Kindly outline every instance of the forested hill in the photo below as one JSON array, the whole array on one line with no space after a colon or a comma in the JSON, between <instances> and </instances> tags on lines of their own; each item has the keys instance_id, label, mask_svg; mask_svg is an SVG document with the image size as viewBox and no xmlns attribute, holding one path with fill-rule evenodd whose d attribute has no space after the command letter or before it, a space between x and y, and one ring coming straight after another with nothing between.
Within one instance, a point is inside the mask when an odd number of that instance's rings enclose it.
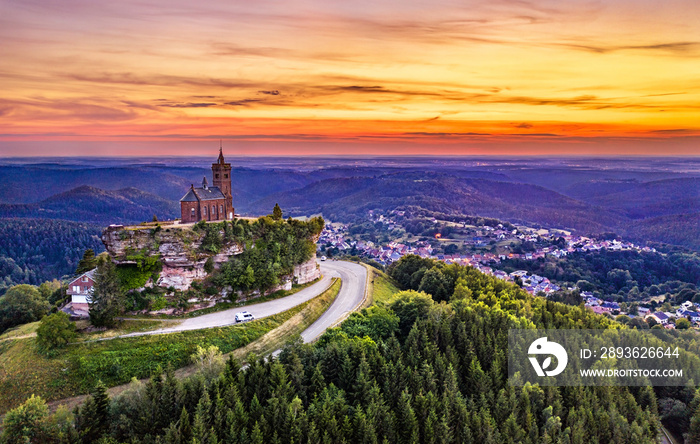
<instances>
[{"instance_id":1,"label":"forested hill","mask_svg":"<svg viewBox=\"0 0 700 444\"><path fill-rule=\"evenodd\" d=\"M105 250L100 239L102 228L96 225L58 220L32 219L0 219L0 296L11 286L23 283L37 285L44 281L60 278L75 271L78 262L87 248L99 252Z\"/></svg>"},{"instance_id":2,"label":"forested hill","mask_svg":"<svg viewBox=\"0 0 700 444\"><path fill-rule=\"evenodd\" d=\"M179 202L168 200L135 188L127 188L114 191L109 191L85 185L50 197L34 204L0 204L0 218L13 217L22 217L71 220L99 224L104 226L115 223L129 224L150 221L155 214L160 220L169 220L179 216Z\"/></svg>"},{"instance_id":3,"label":"forested hill","mask_svg":"<svg viewBox=\"0 0 700 444\"><path fill-rule=\"evenodd\" d=\"M390 210L403 205L419 206L428 210L451 214L456 213L498 218L512 222L532 221L548 226L576 229L586 232L601 232L620 224L622 218L613 211L588 204L536 185L480 179L464 178L446 174L410 172L392 174L369 178L348 178L323 180L301 189L272 195L255 203L252 208L259 211L277 203L294 214L307 214L320 211L332 220L351 220L371 209Z\"/></svg>"},{"instance_id":4,"label":"forested hill","mask_svg":"<svg viewBox=\"0 0 700 444\"><path fill-rule=\"evenodd\" d=\"M659 427L656 396L652 388L602 387L556 388L533 385L511 386L506 382L508 328L608 328L614 322L580 307L570 307L530 296L517 287L469 268L440 264L413 257L401 261L390 272L407 286L439 279L423 288L444 291L439 298L410 290L396 295L385 305L375 306L354 315L313 344L296 343L286 348L277 359L251 359L246 370L230 359L222 374L211 379L212 367L185 382L174 379L171 374L156 374L147 384L135 387L109 402L101 388L76 415L75 428L66 427L88 443L108 435L117 442L165 443L420 443L655 443ZM676 391L689 404L694 392L692 387ZM437 303L446 296L450 303Z\"/></svg>"},{"instance_id":5,"label":"forested hill","mask_svg":"<svg viewBox=\"0 0 700 444\"><path fill-rule=\"evenodd\" d=\"M646 158L576 159L554 158L418 158L402 157L389 159L293 158L235 158L231 175L234 207L239 214L254 216L265 214L277 203L293 216L322 213L328 220L350 223L366 217L368 210L388 211L407 205L447 214L498 218L509 222L548 228L575 229L580 236L613 232L626 239L644 244L649 241L668 243L696 249L700 248L700 176L697 158ZM0 217L27 217L58 218L102 224L139 222L151 219L155 212L160 219L179 215L178 201L192 183L200 184L203 176L211 179L210 158L184 158L180 159L65 159L36 163L0 165Z\"/></svg>"}]
</instances>

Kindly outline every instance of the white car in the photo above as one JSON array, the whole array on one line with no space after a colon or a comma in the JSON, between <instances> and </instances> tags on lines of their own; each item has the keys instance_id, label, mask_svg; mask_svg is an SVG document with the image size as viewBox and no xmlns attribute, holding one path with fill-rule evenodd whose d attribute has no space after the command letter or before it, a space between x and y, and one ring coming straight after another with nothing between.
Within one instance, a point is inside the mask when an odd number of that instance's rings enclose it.
<instances>
[{"instance_id":1,"label":"white car","mask_svg":"<svg viewBox=\"0 0 700 444\"><path fill-rule=\"evenodd\" d=\"M325 256L321 256L321 261L326 261L327 259L328 258L324 255Z\"/></svg>"},{"instance_id":2,"label":"white car","mask_svg":"<svg viewBox=\"0 0 700 444\"><path fill-rule=\"evenodd\" d=\"M235 314L235 322L237 323L248 322L254 320L255 318L252 314L246 311L244 311Z\"/></svg>"}]
</instances>

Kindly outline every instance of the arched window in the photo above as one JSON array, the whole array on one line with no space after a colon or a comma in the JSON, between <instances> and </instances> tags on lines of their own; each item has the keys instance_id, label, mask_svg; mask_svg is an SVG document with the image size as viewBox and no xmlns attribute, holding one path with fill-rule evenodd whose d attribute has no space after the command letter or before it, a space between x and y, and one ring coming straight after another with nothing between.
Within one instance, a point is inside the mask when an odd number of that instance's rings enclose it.
<instances>
[{"instance_id":1,"label":"arched window","mask_svg":"<svg viewBox=\"0 0 700 444\"><path fill-rule=\"evenodd\" d=\"M211 215L212 213L212 215L216 214L216 206L214 205L212 205Z\"/></svg>"},{"instance_id":2,"label":"arched window","mask_svg":"<svg viewBox=\"0 0 700 444\"><path fill-rule=\"evenodd\" d=\"M194 208L192 208L191 211L191 216L193 219L196 215L196 212Z\"/></svg>"},{"instance_id":3,"label":"arched window","mask_svg":"<svg viewBox=\"0 0 700 444\"><path fill-rule=\"evenodd\" d=\"M207 206L204 206L203 209L203 213L206 217L207 213Z\"/></svg>"},{"instance_id":4,"label":"arched window","mask_svg":"<svg viewBox=\"0 0 700 444\"><path fill-rule=\"evenodd\" d=\"M223 209L223 205L220 205L220 213L222 213L223 215L224 210Z\"/></svg>"}]
</instances>

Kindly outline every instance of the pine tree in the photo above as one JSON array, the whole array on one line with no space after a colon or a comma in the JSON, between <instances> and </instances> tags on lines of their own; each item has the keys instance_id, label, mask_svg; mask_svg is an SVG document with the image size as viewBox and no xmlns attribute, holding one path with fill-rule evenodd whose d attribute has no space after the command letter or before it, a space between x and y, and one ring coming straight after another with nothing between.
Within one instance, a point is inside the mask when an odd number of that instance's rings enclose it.
<instances>
[{"instance_id":1,"label":"pine tree","mask_svg":"<svg viewBox=\"0 0 700 444\"><path fill-rule=\"evenodd\" d=\"M277 397L286 401L290 399L293 393L293 390L289 381L287 374L283 365L277 361L271 365L269 377L269 381L271 392L271 397Z\"/></svg>"},{"instance_id":2,"label":"pine tree","mask_svg":"<svg viewBox=\"0 0 700 444\"><path fill-rule=\"evenodd\" d=\"M103 436L109 428L109 398L107 394L105 385L99 380L93 391L81 408L76 407L76 415L75 424L79 434L83 442L90 443L96 441Z\"/></svg>"},{"instance_id":3,"label":"pine tree","mask_svg":"<svg viewBox=\"0 0 700 444\"><path fill-rule=\"evenodd\" d=\"M263 444L264 442L263 435L260 427L257 421L256 421L253 428L251 432L251 437L250 442L253 444Z\"/></svg>"},{"instance_id":4,"label":"pine tree","mask_svg":"<svg viewBox=\"0 0 700 444\"><path fill-rule=\"evenodd\" d=\"M169 427L165 429L165 433L163 438L159 443L166 444L183 444L187 443L182 438L181 434L175 424L171 423Z\"/></svg>"},{"instance_id":5,"label":"pine tree","mask_svg":"<svg viewBox=\"0 0 700 444\"><path fill-rule=\"evenodd\" d=\"M96 326L113 327L116 323L116 316L123 312L124 308L124 296L120 287L115 265L109 257L99 261L95 275L95 282L89 312L91 323Z\"/></svg>"},{"instance_id":6,"label":"pine tree","mask_svg":"<svg viewBox=\"0 0 700 444\"><path fill-rule=\"evenodd\" d=\"M95 404L95 409L94 420L101 425L102 430L106 431L109 426L109 418L110 400L108 395L106 386L99 379L92 394Z\"/></svg>"},{"instance_id":7,"label":"pine tree","mask_svg":"<svg viewBox=\"0 0 700 444\"><path fill-rule=\"evenodd\" d=\"M326 387L325 381L321 367L320 361L314 368L313 372L311 377L309 390L308 395L309 398L313 397L314 394L318 394Z\"/></svg>"},{"instance_id":8,"label":"pine tree","mask_svg":"<svg viewBox=\"0 0 700 444\"><path fill-rule=\"evenodd\" d=\"M281 220L283 217L283 213L279 205L276 203L274 208L273 209L272 218L275 220Z\"/></svg>"},{"instance_id":9,"label":"pine tree","mask_svg":"<svg viewBox=\"0 0 700 444\"><path fill-rule=\"evenodd\" d=\"M411 405L411 396L406 389L401 393L396 412L396 426L395 426L400 443L418 443L418 425L415 413Z\"/></svg>"},{"instance_id":10,"label":"pine tree","mask_svg":"<svg viewBox=\"0 0 700 444\"><path fill-rule=\"evenodd\" d=\"M230 429L230 436L234 438L238 436L247 429L248 423L248 415L240 399L237 399L235 403L232 411L232 415Z\"/></svg>"},{"instance_id":11,"label":"pine tree","mask_svg":"<svg viewBox=\"0 0 700 444\"><path fill-rule=\"evenodd\" d=\"M80 275L95 268L97 265L97 260L95 256L95 253L93 249L87 249L84 253L82 258L79 262L75 274Z\"/></svg>"}]
</instances>

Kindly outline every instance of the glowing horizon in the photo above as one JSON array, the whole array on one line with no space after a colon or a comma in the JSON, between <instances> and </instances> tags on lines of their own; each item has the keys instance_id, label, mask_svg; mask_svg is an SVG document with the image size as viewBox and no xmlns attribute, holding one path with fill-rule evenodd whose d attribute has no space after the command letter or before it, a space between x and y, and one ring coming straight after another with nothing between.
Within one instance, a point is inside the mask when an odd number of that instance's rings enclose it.
<instances>
[{"instance_id":1,"label":"glowing horizon","mask_svg":"<svg viewBox=\"0 0 700 444\"><path fill-rule=\"evenodd\" d=\"M453 155L697 155L700 136L700 77L699 3L691 1L611 0L604 3L506 0L449 2L324 2L300 0L283 4L215 1L198 4L177 0L166 2L107 2L103 0L0 0L0 81L4 89L0 97L0 156L71 155L156 156L207 155L220 138L237 155L409 155L430 154Z\"/></svg>"}]
</instances>

